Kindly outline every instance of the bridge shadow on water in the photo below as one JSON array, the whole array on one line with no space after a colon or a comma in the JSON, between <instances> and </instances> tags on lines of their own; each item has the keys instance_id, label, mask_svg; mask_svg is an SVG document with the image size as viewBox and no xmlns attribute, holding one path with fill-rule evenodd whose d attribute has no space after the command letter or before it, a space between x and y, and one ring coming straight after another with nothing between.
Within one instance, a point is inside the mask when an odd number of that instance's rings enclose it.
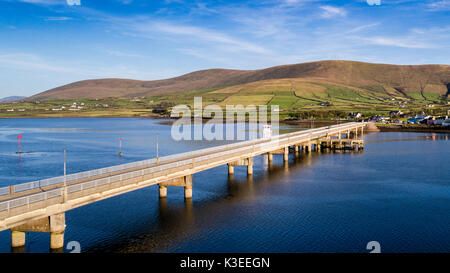
<instances>
[{"instance_id":1,"label":"bridge shadow on water","mask_svg":"<svg viewBox=\"0 0 450 273\"><path fill-rule=\"evenodd\" d=\"M224 179L225 183L221 188L221 192L216 196L207 200L195 201L196 183L201 183L194 178L194 200L188 199L178 203L166 198L148 201L156 201L158 205L157 217L153 219L146 219L146 223L152 223L147 227L139 227L137 231L130 231L128 238L112 238L105 242L83 249L83 252L116 252L125 253L181 251L185 251L186 247L182 242L193 237L198 233L210 229L208 219L213 219L231 205L238 206L244 203L257 201L264 198L264 191L285 182L285 177L309 167L324 154L339 153L344 153L343 151L329 152L321 152L290 154L289 163L283 163L281 155L274 159L273 163L269 165L266 155L256 157L262 160L254 174L249 176L238 171L235 175L229 175ZM204 236L201 240L209 240ZM230 215L231 222L234 215ZM355 155L359 152L350 152Z\"/></svg>"}]
</instances>

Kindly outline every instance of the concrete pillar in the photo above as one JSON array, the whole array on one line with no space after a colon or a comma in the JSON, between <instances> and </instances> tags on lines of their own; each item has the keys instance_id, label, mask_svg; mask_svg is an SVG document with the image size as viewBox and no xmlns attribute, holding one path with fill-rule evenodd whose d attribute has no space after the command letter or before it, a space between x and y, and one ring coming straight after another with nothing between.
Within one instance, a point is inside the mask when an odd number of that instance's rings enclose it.
<instances>
[{"instance_id":1,"label":"concrete pillar","mask_svg":"<svg viewBox=\"0 0 450 273\"><path fill-rule=\"evenodd\" d=\"M272 153L268 153L268 162L271 163L273 162L273 154Z\"/></svg>"},{"instance_id":2,"label":"concrete pillar","mask_svg":"<svg viewBox=\"0 0 450 273\"><path fill-rule=\"evenodd\" d=\"M228 174L230 175L234 174L234 166L232 164L228 163Z\"/></svg>"},{"instance_id":3,"label":"concrete pillar","mask_svg":"<svg viewBox=\"0 0 450 273\"><path fill-rule=\"evenodd\" d=\"M11 247L16 248L25 246L26 237L25 232L13 230L11 230Z\"/></svg>"},{"instance_id":4,"label":"concrete pillar","mask_svg":"<svg viewBox=\"0 0 450 273\"><path fill-rule=\"evenodd\" d=\"M36 220L32 220L11 229L11 245L13 248L25 246L25 232L50 232L50 249L59 249L64 247L64 233L66 225L65 222L65 213L61 213L41 218Z\"/></svg>"},{"instance_id":5,"label":"concrete pillar","mask_svg":"<svg viewBox=\"0 0 450 273\"><path fill-rule=\"evenodd\" d=\"M191 175L189 175L184 177L185 181L185 198L188 199L192 198L192 194L193 180L193 176Z\"/></svg>"},{"instance_id":6,"label":"concrete pillar","mask_svg":"<svg viewBox=\"0 0 450 273\"><path fill-rule=\"evenodd\" d=\"M295 153L298 153L299 151L299 146L298 145L294 145L294 149Z\"/></svg>"},{"instance_id":7,"label":"concrete pillar","mask_svg":"<svg viewBox=\"0 0 450 273\"><path fill-rule=\"evenodd\" d=\"M346 135L347 139L350 139L350 130L347 130L347 134Z\"/></svg>"},{"instance_id":8,"label":"concrete pillar","mask_svg":"<svg viewBox=\"0 0 450 273\"><path fill-rule=\"evenodd\" d=\"M342 134L340 131L338 134L338 138L340 141Z\"/></svg>"},{"instance_id":9,"label":"concrete pillar","mask_svg":"<svg viewBox=\"0 0 450 273\"><path fill-rule=\"evenodd\" d=\"M248 157L247 173L248 175L252 175L253 173L253 157L249 158Z\"/></svg>"},{"instance_id":10,"label":"concrete pillar","mask_svg":"<svg viewBox=\"0 0 450 273\"><path fill-rule=\"evenodd\" d=\"M51 232L50 235L50 248L53 249L59 249L64 247L64 231L60 232Z\"/></svg>"},{"instance_id":11,"label":"concrete pillar","mask_svg":"<svg viewBox=\"0 0 450 273\"><path fill-rule=\"evenodd\" d=\"M167 196L167 187L165 186L161 186L163 185L159 184L159 198L166 198Z\"/></svg>"},{"instance_id":12,"label":"concrete pillar","mask_svg":"<svg viewBox=\"0 0 450 273\"><path fill-rule=\"evenodd\" d=\"M66 225L65 224L65 213L61 213L59 214L53 215L49 217L50 223L50 248L52 249L56 249L63 248L64 246L64 233Z\"/></svg>"},{"instance_id":13,"label":"concrete pillar","mask_svg":"<svg viewBox=\"0 0 450 273\"><path fill-rule=\"evenodd\" d=\"M284 150L284 154L282 155L284 155L283 159L286 163L288 161L289 157L289 147L285 147Z\"/></svg>"}]
</instances>

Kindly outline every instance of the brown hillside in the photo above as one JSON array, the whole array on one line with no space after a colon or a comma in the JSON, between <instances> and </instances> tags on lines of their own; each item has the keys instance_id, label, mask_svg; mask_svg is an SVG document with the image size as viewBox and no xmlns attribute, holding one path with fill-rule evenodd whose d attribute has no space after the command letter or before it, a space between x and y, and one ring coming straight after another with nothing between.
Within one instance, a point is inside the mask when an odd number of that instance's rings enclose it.
<instances>
[{"instance_id":1,"label":"brown hillside","mask_svg":"<svg viewBox=\"0 0 450 273\"><path fill-rule=\"evenodd\" d=\"M404 66L366 63L349 61L321 61L317 62L278 66L260 70L247 71L241 70L214 69L199 71L170 79L151 81L143 81L123 79L109 79L87 80L73 83L46 91L30 97L32 99L48 100L53 99L86 98L119 97L148 96L152 95L227 87L260 81L274 79L298 78L323 80L374 91L407 93L420 92L434 93L443 95L449 93L450 83L450 66L444 65L410 65Z\"/></svg>"}]
</instances>

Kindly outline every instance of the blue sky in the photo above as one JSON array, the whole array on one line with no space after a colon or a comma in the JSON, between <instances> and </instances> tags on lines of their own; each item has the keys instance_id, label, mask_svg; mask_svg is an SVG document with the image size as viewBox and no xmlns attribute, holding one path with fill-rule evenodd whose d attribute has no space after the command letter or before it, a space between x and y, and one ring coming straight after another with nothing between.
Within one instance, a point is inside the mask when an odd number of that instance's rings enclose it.
<instances>
[{"instance_id":1,"label":"blue sky","mask_svg":"<svg viewBox=\"0 0 450 273\"><path fill-rule=\"evenodd\" d=\"M450 0L364 0L342 1L306 0L249 0L245 1L219 0L215 1L203 0L194 1L178 0L81 0L81 5L71 5L77 0L0 0L0 97L15 95L31 95L48 89L79 80L99 78L127 78L149 80L172 77L197 70L213 68L256 69L277 65L331 59L339 59L398 64L450 64Z\"/></svg>"}]
</instances>

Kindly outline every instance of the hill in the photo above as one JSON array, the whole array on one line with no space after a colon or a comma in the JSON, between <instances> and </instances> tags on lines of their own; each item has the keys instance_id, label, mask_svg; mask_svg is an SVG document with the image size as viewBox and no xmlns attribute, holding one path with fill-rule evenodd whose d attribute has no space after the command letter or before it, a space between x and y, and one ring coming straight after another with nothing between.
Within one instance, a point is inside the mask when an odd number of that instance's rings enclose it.
<instances>
[{"instance_id":1,"label":"hill","mask_svg":"<svg viewBox=\"0 0 450 273\"><path fill-rule=\"evenodd\" d=\"M19 96L11 96L3 98L0 99L0 103L7 102L8 102L24 99L27 97Z\"/></svg>"},{"instance_id":2,"label":"hill","mask_svg":"<svg viewBox=\"0 0 450 273\"><path fill-rule=\"evenodd\" d=\"M401 65L377 64L349 61L321 61L315 62L279 66L258 70L238 70L216 69L204 70L165 80L143 81L124 79L109 79L87 80L73 83L59 87L40 93L29 98L31 100L57 100L61 99L152 96L200 90L209 90L214 89L213 94L244 93L257 86L258 91L264 90L268 92L282 92L288 90L301 99L305 93L314 97L323 98L330 95L329 91L323 91L339 86L352 90L356 95L363 94L365 98L376 97L393 97L397 96L422 100L427 100L429 96L436 98L440 96L448 96L450 92L450 66L444 65ZM344 97L353 96L347 93ZM264 98L270 100L270 95Z\"/></svg>"}]
</instances>

